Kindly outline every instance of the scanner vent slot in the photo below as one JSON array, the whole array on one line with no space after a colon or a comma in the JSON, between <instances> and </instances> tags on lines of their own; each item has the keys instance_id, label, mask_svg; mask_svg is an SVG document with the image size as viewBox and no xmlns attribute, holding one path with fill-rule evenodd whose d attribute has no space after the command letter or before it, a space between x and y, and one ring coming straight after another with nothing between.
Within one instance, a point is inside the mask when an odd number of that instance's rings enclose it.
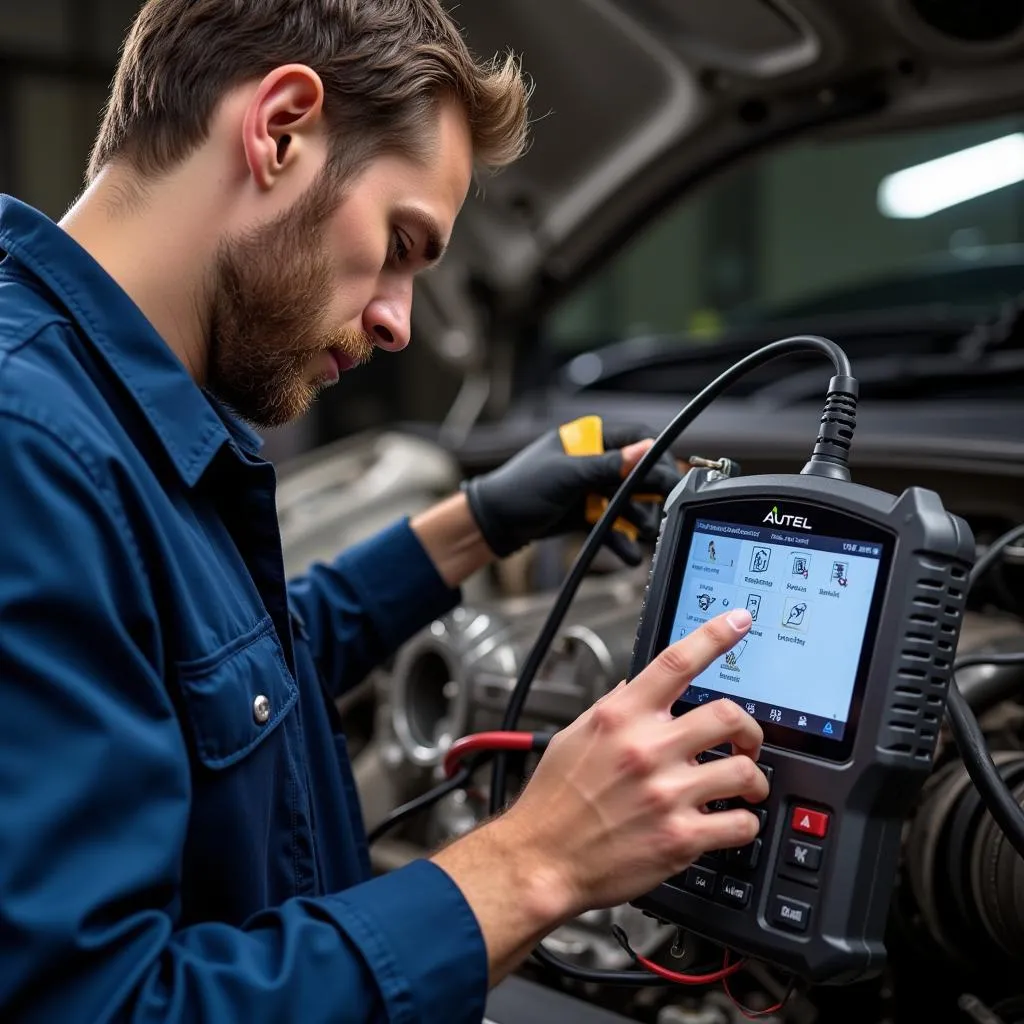
<instances>
[{"instance_id":1,"label":"scanner vent slot","mask_svg":"<svg viewBox=\"0 0 1024 1024\"><path fill-rule=\"evenodd\" d=\"M890 755L912 762L917 770L932 758L937 737L937 726L949 683L955 639L958 634L965 603L964 581L968 570L961 562L928 553L917 553L903 628L896 640L899 654L888 704L881 722L879 747Z\"/></svg>"}]
</instances>

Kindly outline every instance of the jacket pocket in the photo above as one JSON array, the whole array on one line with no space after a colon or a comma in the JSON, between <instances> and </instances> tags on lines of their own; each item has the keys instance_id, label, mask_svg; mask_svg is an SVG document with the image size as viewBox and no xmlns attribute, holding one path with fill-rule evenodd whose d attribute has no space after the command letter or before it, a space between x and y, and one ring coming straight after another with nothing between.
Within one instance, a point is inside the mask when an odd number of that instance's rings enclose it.
<instances>
[{"instance_id":1,"label":"jacket pocket","mask_svg":"<svg viewBox=\"0 0 1024 1024\"><path fill-rule=\"evenodd\" d=\"M193 736L197 757L209 769L224 769L244 758L273 732L295 705L298 691L284 658L272 621L268 616L247 633L239 636L212 653L191 661L177 662L177 672L187 719Z\"/></svg>"}]
</instances>

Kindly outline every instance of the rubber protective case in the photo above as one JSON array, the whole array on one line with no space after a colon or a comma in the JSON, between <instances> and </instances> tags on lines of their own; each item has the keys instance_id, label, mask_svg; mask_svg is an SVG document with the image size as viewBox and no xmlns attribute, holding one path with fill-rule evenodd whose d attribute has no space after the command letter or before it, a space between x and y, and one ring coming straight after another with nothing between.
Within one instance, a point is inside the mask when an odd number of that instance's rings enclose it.
<instances>
[{"instance_id":1,"label":"rubber protective case","mask_svg":"<svg viewBox=\"0 0 1024 1024\"><path fill-rule=\"evenodd\" d=\"M769 771L771 788L754 866L740 871L731 853L702 859L694 869L710 879L700 892L687 889L685 873L632 902L659 919L725 945L732 950L774 964L817 984L847 984L878 974L885 962L884 934L897 867L903 826L931 769L965 606L967 578L975 557L975 540L965 521L947 512L935 492L912 487L898 497L852 483L801 475L784 475L710 480L707 470L692 470L668 498L635 639L629 678L633 679L658 653L666 616L673 612L677 559L686 558L695 510L708 519L729 520L729 503L754 499L796 511L822 509L880 529L891 537L888 579L859 691L856 728L846 759L835 761L774 743L768 727L760 763ZM824 837L794 831L797 807L824 816L828 826ZM819 865L811 872L785 860L793 842L818 848ZM726 894L722 887L741 879L748 896L745 906L735 906L736 887ZM785 917L784 906L807 908Z\"/></svg>"}]
</instances>

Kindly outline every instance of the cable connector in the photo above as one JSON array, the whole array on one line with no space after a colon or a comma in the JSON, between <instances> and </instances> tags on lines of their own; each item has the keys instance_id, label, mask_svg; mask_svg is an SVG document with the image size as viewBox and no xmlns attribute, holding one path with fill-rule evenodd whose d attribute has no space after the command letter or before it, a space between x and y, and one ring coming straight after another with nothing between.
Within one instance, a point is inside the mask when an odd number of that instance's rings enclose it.
<instances>
[{"instance_id":1,"label":"cable connector","mask_svg":"<svg viewBox=\"0 0 1024 1024\"><path fill-rule=\"evenodd\" d=\"M859 384L853 376L837 375L831 378L817 437L811 458L801 471L802 475L810 475L846 481L850 481L849 454L856 423L856 413Z\"/></svg>"}]
</instances>

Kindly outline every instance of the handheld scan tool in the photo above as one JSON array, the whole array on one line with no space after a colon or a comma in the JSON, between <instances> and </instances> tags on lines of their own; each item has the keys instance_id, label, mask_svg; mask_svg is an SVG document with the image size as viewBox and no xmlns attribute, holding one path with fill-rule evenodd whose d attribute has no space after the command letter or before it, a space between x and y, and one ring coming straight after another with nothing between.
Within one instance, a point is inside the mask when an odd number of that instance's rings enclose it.
<instances>
[{"instance_id":1,"label":"handheld scan tool","mask_svg":"<svg viewBox=\"0 0 1024 1024\"><path fill-rule=\"evenodd\" d=\"M883 937L897 865L901 828L931 767L960 629L975 542L966 523L946 512L936 494L913 487L897 497L844 480L799 474L728 479L700 469L691 471L667 500L633 652L631 679L663 649L717 614L737 607L749 609L754 623L745 638L692 681L672 710L679 716L710 700L729 697L761 723L765 737L760 765L771 783L768 800L753 809L761 824L760 836L748 847L713 852L634 903L654 916L735 950L785 967L812 981L844 983L875 973L884 959ZM727 756L728 750L709 750L700 759Z\"/></svg>"}]
</instances>

